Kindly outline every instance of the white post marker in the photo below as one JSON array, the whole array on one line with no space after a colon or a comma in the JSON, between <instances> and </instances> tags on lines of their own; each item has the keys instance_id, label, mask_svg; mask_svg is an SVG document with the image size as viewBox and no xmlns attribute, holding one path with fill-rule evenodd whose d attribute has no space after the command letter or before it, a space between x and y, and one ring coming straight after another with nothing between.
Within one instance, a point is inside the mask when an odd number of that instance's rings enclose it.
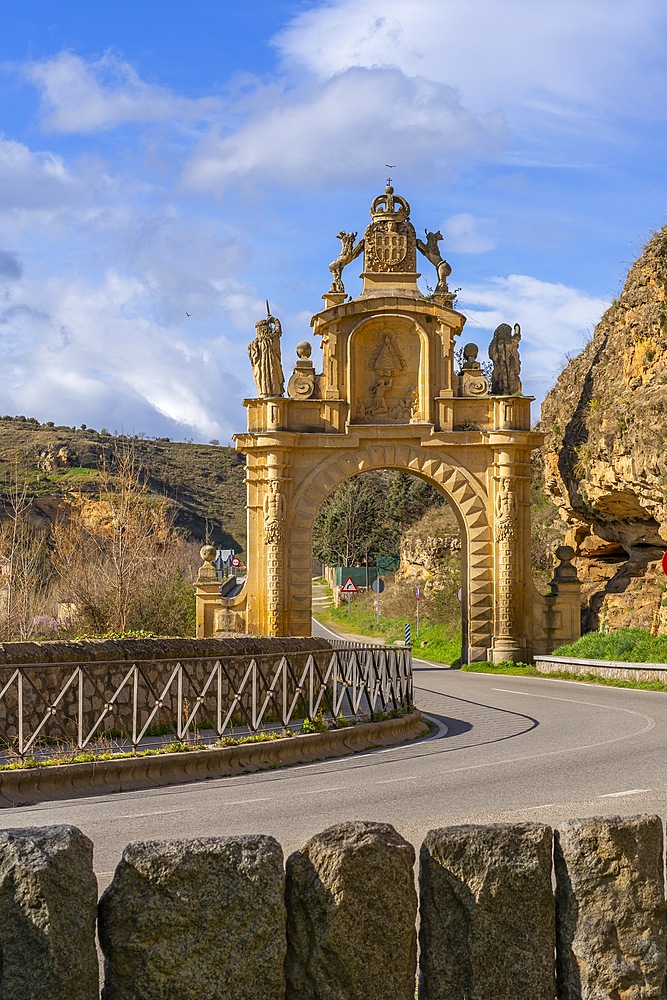
<instances>
[{"instance_id":1,"label":"white post marker","mask_svg":"<svg viewBox=\"0 0 667 1000\"><path fill-rule=\"evenodd\" d=\"M416 587L415 593L416 601L416 632L417 638L419 638L420 630L419 608L420 588Z\"/></svg>"}]
</instances>

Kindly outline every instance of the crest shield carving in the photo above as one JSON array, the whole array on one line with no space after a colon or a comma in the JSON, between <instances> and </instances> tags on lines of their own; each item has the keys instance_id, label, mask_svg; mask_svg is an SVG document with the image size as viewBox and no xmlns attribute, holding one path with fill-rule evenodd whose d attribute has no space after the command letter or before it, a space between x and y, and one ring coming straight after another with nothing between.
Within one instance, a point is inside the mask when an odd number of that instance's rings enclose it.
<instances>
[{"instance_id":1,"label":"crest shield carving","mask_svg":"<svg viewBox=\"0 0 667 1000\"><path fill-rule=\"evenodd\" d=\"M385 265L394 266L403 261L406 256L408 248L408 244L407 235L398 233L391 233L375 232L375 254L378 260Z\"/></svg>"}]
</instances>

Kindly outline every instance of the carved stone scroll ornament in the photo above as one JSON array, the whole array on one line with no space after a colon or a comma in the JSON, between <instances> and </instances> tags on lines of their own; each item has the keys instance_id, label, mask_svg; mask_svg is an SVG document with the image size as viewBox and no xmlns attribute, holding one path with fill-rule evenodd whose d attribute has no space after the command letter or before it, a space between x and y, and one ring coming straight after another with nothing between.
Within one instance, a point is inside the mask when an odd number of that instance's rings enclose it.
<instances>
[{"instance_id":1,"label":"carved stone scroll ornament","mask_svg":"<svg viewBox=\"0 0 667 1000\"><path fill-rule=\"evenodd\" d=\"M341 251L337 258L329 265L329 269L332 274L333 279L330 289L330 293L345 293L345 290L342 279L342 271L345 266L350 263L360 255L364 247L364 240L363 238L355 244L357 233L346 233L344 230L339 233L337 238L341 240Z\"/></svg>"},{"instance_id":2,"label":"carved stone scroll ornament","mask_svg":"<svg viewBox=\"0 0 667 1000\"><path fill-rule=\"evenodd\" d=\"M253 376L259 397L275 397L282 396L284 392L284 377L281 362L280 338L282 331L280 321L276 318L270 315L255 324L256 336L249 346L248 353L252 369Z\"/></svg>"},{"instance_id":3,"label":"carved stone scroll ornament","mask_svg":"<svg viewBox=\"0 0 667 1000\"><path fill-rule=\"evenodd\" d=\"M517 584L515 555L516 549L518 503L516 494L512 487L512 481L508 478L504 478L500 481L495 504L495 536L498 543L498 578L499 588L497 605L498 611L498 635L506 637L512 636L514 629L514 605L513 594Z\"/></svg>"},{"instance_id":4,"label":"carved stone scroll ornament","mask_svg":"<svg viewBox=\"0 0 667 1000\"><path fill-rule=\"evenodd\" d=\"M496 328L488 351L489 357L493 364L491 391L492 395L510 395L521 393L522 387L520 376L521 363L519 353L519 343L521 339L520 324L514 324L514 330L507 324L503 323Z\"/></svg>"},{"instance_id":5,"label":"carved stone scroll ornament","mask_svg":"<svg viewBox=\"0 0 667 1000\"><path fill-rule=\"evenodd\" d=\"M442 257L438 244L444 239L440 231L435 233L425 230L426 239L426 243L419 239L416 240L417 249L433 264L436 269L438 281L435 290L435 294L445 294L449 292L447 279L451 274L451 267L447 261Z\"/></svg>"},{"instance_id":6,"label":"carved stone scroll ornament","mask_svg":"<svg viewBox=\"0 0 667 1000\"><path fill-rule=\"evenodd\" d=\"M478 349L477 345L473 343L464 345L463 352L464 361L459 377L459 395L465 397L484 397L488 395L489 389L489 383L481 368L481 364L477 361Z\"/></svg>"},{"instance_id":7,"label":"carved stone scroll ornament","mask_svg":"<svg viewBox=\"0 0 667 1000\"><path fill-rule=\"evenodd\" d=\"M312 398L316 393L316 378L314 366L310 359L312 345L307 341L302 341L296 347L298 359L293 373L288 382L287 393L290 398L303 400Z\"/></svg>"}]
</instances>

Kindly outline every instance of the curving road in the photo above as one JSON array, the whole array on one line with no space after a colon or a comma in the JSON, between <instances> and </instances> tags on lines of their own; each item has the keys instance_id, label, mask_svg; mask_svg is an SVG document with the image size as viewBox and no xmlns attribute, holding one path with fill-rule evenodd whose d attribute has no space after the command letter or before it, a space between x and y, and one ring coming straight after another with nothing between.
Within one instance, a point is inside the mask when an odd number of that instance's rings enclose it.
<instances>
[{"instance_id":1,"label":"curving road","mask_svg":"<svg viewBox=\"0 0 667 1000\"><path fill-rule=\"evenodd\" d=\"M416 705L439 726L435 736L396 748L368 752L350 758L175 787L51 803L2 811L0 827L33 826L66 822L78 825L95 843L95 865L102 888L108 883L125 844L131 840L256 832L275 834L287 854L329 824L352 818L389 821L418 848L426 830L443 824L531 819L554 823L570 817L655 812L667 816L667 695L540 679L462 673L416 660L415 664Z\"/></svg>"}]
</instances>

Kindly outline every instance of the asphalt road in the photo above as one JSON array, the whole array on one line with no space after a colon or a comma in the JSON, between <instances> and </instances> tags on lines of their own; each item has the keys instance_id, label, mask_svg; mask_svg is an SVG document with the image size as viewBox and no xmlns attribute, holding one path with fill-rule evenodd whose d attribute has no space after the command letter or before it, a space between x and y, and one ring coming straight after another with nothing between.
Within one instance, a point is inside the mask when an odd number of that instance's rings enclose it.
<instances>
[{"instance_id":1,"label":"asphalt road","mask_svg":"<svg viewBox=\"0 0 667 1000\"><path fill-rule=\"evenodd\" d=\"M438 724L435 736L399 747L363 753L350 758L182 786L71 800L2 811L0 827L38 826L66 822L80 827L95 843L95 866L102 889L108 882L125 846L130 840L259 832L276 835L287 853L302 845L309 836L336 822L355 818L390 822L418 848L427 829L443 825L531 819L554 824L571 817L655 812L667 817L667 695L540 679L463 673L415 661L416 704Z\"/></svg>"}]
</instances>

